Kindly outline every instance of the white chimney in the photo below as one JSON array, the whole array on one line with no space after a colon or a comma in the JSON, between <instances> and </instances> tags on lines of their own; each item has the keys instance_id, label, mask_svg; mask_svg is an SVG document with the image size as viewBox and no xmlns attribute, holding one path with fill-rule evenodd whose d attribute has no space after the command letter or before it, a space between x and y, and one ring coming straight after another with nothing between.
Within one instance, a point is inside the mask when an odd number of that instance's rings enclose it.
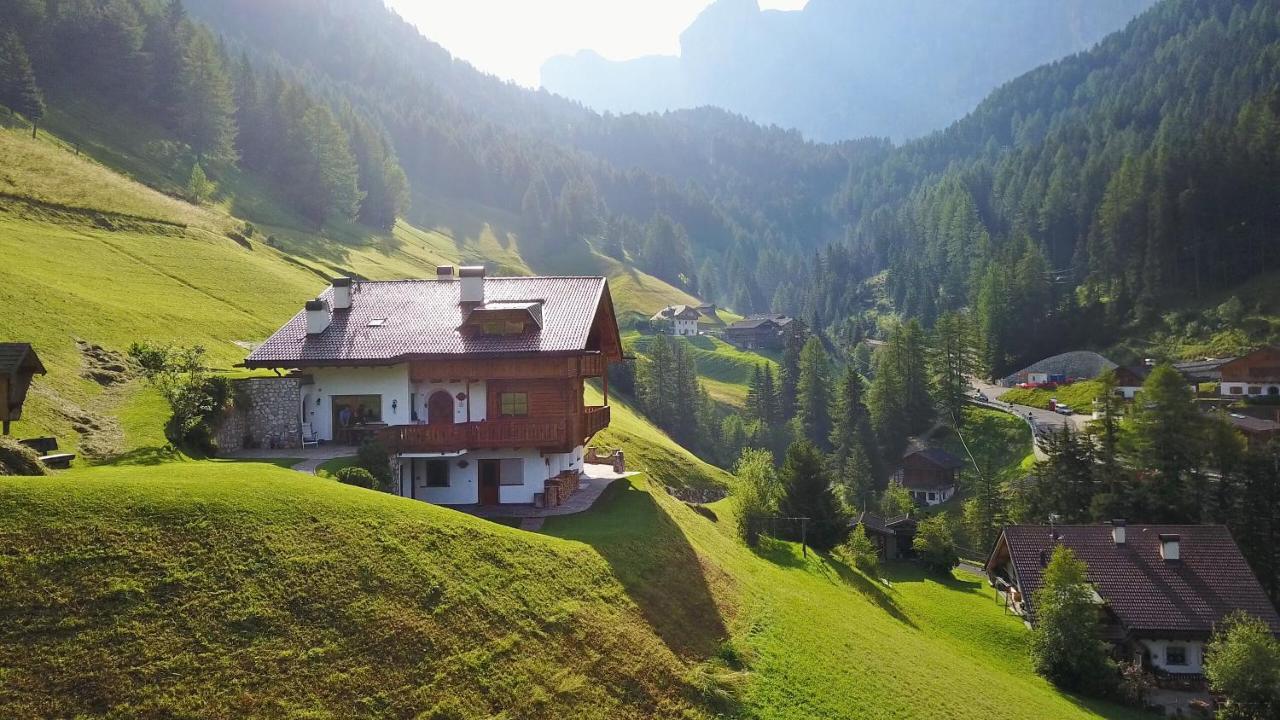
<instances>
[{"instance_id":1,"label":"white chimney","mask_svg":"<svg viewBox=\"0 0 1280 720\"><path fill-rule=\"evenodd\" d=\"M1111 521L1112 527L1112 535L1115 546L1124 546L1126 543L1126 521L1122 519L1115 519Z\"/></svg>"},{"instance_id":2,"label":"white chimney","mask_svg":"<svg viewBox=\"0 0 1280 720\"><path fill-rule=\"evenodd\" d=\"M351 306L351 288L352 280L348 277L338 277L331 280L332 292L332 307L334 311L348 310Z\"/></svg>"},{"instance_id":3,"label":"white chimney","mask_svg":"<svg viewBox=\"0 0 1280 720\"><path fill-rule=\"evenodd\" d=\"M1161 556L1167 562L1180 561L1180 536L1176 534L1160 534L1159 538L1161 545Z\"/></svg>"},{"instance_id":4,"label":"white chimney","mask_svg":"<svg viewBox=\"0 0 1280 720\"><path fill-rule=\"evenodd\" d=\"M484 300L484 284L486 271L484 266L464 266L459 269L459 276L461 280L460 297L460 303L469 303L482 304Z\"/></svg>"},{"instance_id":5,"label":"white chimney","mask_svg":"<svg viewBox=\"0 0 1280 720\"><path fill-rule=\"evenodd\" d=\"M454 271L454 267L451 265L441 265L436 268L437 280L447 281L453 279Z\"/></svg>"},{"instance_id":6,"label":"white chimney","mask_svg":"<svg viewBox=\"0 0 1280 720\"><path fill-rule=\"evenodd\" d=\"M323 332L329 326L330 320L330 314L327 304L322 300L317 299L306 302L305 306L306 312L306 327L308 336L317 335Z\"/></svg>"}]
</instances>

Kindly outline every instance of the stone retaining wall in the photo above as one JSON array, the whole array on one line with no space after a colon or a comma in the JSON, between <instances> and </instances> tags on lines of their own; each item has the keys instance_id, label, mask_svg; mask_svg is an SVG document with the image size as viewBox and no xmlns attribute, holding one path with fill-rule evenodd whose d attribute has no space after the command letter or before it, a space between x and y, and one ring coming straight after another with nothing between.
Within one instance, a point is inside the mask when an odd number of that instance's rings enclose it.
<instances>
[{"instance_id":1,"label":"stone retaining wall","mask_svg":"<svg viewBox=\"0 0 1280 720\"><path fill-rule=\"evenodd\" d=\"M233 381L235 405L226 415L215 436L220 452L227 453L251 447L301 448L301 430L299 417L301 397L301 379L294 377L277 378L247 378Z\"/></svg>"}]
</instances>

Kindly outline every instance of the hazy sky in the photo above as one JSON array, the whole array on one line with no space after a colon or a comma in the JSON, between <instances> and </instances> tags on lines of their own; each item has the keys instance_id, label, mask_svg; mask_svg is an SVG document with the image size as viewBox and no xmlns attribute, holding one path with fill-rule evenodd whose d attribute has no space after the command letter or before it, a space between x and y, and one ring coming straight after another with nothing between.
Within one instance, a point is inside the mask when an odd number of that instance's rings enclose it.
<instances>
[{"instance_id":1,"label":"hazy sky","mask_svg":"<svg viewBox=\"0 0 1280 720\"><path fill-rule=\"evenodd\" d=\"M590 49L610 59L624 59L653 54L678 54L678 36L712 0L386 0L401 16L418 27L423 34L484 71L535 88L539 83L539 67L550 56ZM763 9L800 10L808 0L758 0Z\"/></svg>"}]
</instances>

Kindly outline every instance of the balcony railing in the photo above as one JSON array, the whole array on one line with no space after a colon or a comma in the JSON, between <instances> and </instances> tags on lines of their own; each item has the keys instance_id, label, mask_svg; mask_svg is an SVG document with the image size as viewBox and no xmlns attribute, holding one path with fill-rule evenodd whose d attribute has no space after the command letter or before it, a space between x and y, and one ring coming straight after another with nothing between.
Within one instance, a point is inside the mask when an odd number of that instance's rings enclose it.
<instances>
[{"instance_id":1,"label":"balcony railing","mask_svg":"<svg viewBox=\"0 0 1280 720\"><path fill-rule=\"evenodd\" d=\"M610 422L610 410L609 406L596 406L584 408L584 436L589 437L607 428Z\"/></svg>"},{"instance_id":2,"label":"balcony railing","mask_svg":"<svg viewBox=\"0 0 1280 720\"><path fill-rule=\"evenodd\" d=\"M473 449L512 447L556 448L569 446L566 420L508 419L467 423L407 425L388 427L379 433L379 438L392 452L446 452Z\"/></svg>"},{"instance_id":3,"label":"balcony railing","mask_svg":"<svg viewBox=\"0 0 1280 720\"><path fill-rule=\"evenodd\" d=\"M549 419L521 418L506 418L468 423L426 424L391 426L380 431L377 438L390 450L397 453L414 452L448 452L464 450L521 447L568 450L608 426L610 419L610 408L606 406L585 407L581 419L570 424L573 418Z\"/></svg>"}]
</instances>

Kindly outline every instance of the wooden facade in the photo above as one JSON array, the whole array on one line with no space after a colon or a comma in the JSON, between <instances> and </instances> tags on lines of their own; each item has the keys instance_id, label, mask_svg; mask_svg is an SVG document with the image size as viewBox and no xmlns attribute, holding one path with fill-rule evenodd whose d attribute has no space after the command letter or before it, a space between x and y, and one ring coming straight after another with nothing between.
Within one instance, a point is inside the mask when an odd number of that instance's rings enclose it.
<instances>
[{"instance_id":1,"label":"wooden facade","mask_svg":"<svg viewBox=\"0 0 1280 720\"><path fill-rule=\"evenodd\" d=\"M1280 397L1280 348L1272 347L1265 347L1225 363L1218 368L1221 375L1221 395L1226 396L1271 396Z\"/></svg>"},{"instance_id":2,"label":"wooden facade","mask_svg":"<svg viewBox=\"0 0 1280 720\"><path fill-rule=\"evenodd\" d=\"M447 452L462 449L488 449L531 447L550 452L566 452L586 443L609 423L607 388L604 406L586 406L583 401L584 379L606 376L608 359L601 352L565 357L537 357L479 361L473 360L415 361L410 364L410 380L416 382L448 382L485 383L485 419L477 422L430 422L426 424L393 426L381 431L380 438L393 451L399 453Z\"/></svg>"}]
</instances>

